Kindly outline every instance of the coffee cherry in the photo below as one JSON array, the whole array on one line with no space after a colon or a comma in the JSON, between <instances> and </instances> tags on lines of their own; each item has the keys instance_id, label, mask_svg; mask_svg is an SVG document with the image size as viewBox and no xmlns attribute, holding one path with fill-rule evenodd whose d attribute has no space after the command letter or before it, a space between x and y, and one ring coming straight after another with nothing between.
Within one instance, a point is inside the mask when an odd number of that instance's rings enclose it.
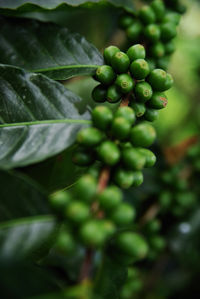
<instances>
[{"instance_id":1,"label":"coffee cherry","mask_svg":"<svg viewBox=\"0 0 200 299\"><path fill-rule=\"evenodd\" d=\"M111 64L114 70L118 73L123 73L127 72L130 64L130 61L128 55L127 55L123 52L119 51L121 52L118 52L112 56L111 60Z\"/></svg>"},{"instance_id":2,"label":"coffee cherry","mask_svg":"<svg viewBox=\"0 0 200 299\"><path fill-rule=\"evenodd\" d=\"M80 201L74 201L70 203L69 204L65 210L65 214L67 218L67 220L71 221L73 223L78 224L82 223L88 219L89 217L90 211L90 207L86 204Z\"/></svg>"},{"instance_id":3,"label":"coffee cherry","mask_svg":"<svg viewBox=\"0 0 200 299\"><path fill-rule=\"evenodd\" d=\"M113 55L114 55L118 52L120 52L119 48L118 48L115 46L110 46L106 48L105 47L104 54L104 58L106 63L110 65L111 65L111 60Z\"/></svg>"},{"instance_id":4,"label":"coffee cherry","mask_svg":"<svg viewBox=\"0 0 200 299\"><path fill-rule=\"evenodd\" d=\"M157 21L161 21L163 18L165 14L165 6L162 0L154 0L151 4L151 8L152 8L155 14L156 18Z\"/></svg>"},{"instance_id":5,"label":"coffee cherry","mask_svg":"<svg viewBox=\"0 0 200 299\"><path fill-rule=\"evenodd\" d=\"M107 91L104 86L100 84L101 85L96 86L93 90L92 93L92 97L95 102L102 103L106 101L106 95Z\"/></svg>"},{"instance_id":6,"label":"coffee cherry","mask_svg":"<svg viewBox=\"0 0 200 299\"><path fill-rule=\"evenodd\" d=\"M158 58L157 63L157 67L162 69L166 71L168 68L170 61L170 57L168 56L163 56L165 57Z\"/></svg>"},{"instance_id":7,"label":"coffee cherry","mask_svg":"<svg viewBox=\"0 0 200 299\"><path fill-rule=\"evenodd\" d=\"M143 173L140 171L135 171L133 172L134 180L133 185L134 187L138 187L142 184L144 180Z\"/></svg>"},{"instance_id":8,"label":"coffee cherry","mask_svg":"<svg viewBox=\"0 0 200 299\"><path fill-rule=\"evenodd\" d=\"M82 145L88 147L96 146L97 145L102 141L103 137L103 133L97 129L95 128L89 127L91 128L85 128L78 132L77 137L77 142Z\"/></svg>"},{"instance_id":9,"label":"coffee cherry","mask_svg":"<svg viewBox=\"0 0 200 299\"><path fill-rule=\"evenodd\" d=\"M102 219L100 223L101 226L103 231L104 231L106 235L106 239L107 238L111 237L115 232L116 230L115 224L111 221L106 219Z\"/></svg>"},{"instance_id":10,"label":"coffee cherry","mask_svg":"<svg viewBox=\"0 0 200 299\"><path fill-rule=\"evenodd\" d=\"M132 103L131 106L134 110L136 115L137 118L138 116L138 118L143 116L146 110L146 108L144 104L142 103Z\"/></svg>"},{"instance_id":11,"label":"coffee cherry","mask_svg":"<svg viewBox=\"0 0 200 299\"><path fill-rule=\"evenodd\" d=\"M149 240L150 245L154 250L159 251L163 250L166 245L166 243L163 237L159 236L152 236Z\"/></svg>"},{"instance_id":12,"label":"coffee cherry","mask_svg":"<svg viewBox=\"0 0 200 299\"><path fill-rule=\"evenodd\" d=\"M180 206L186 209L189 208L196 203L196 194L192 192L188 191L189 192L182 191L181 192L177 192L175 195L175 200L178 204Z\"/></svg>"},{"instance_id":13,"label":"coffee cherry","mask_svg":"<svg viewBox=\"0 0 200 299\"><path fill-rule=\"evenodd\" d=\"M165 16L162 21L164 23L175 23L173 24L178 25L180 21L181 17L182 16L178 13L174 12L170 11L172 12L168 12Z\"/></svg>"},{"instance_id":14,"label":"coffee cherry","mask_svg":"<svg viewBox=\"0 0 200 299\"><path fill-rule=\"evenodd\" d=\"M113 185L114 186L109 186L100 193L97 198L100 205L103 210L107 211L111 210L115 208L119 205L122 200L123 196L121 190L117 187Z\"/></svg>"},{"instance_id":15,"label":"coffee cherry","mask_svg":"<svg viewBox=\"0 0 200 299\"><path fill-rule=\"evenodd\" d=\"M154 69L149 75L147 79L147 80L154 90L159 91L164 91L166 90L166 86L165 86L167 78L167 74L164 70L160 69Z\"/></svg>"},{"instance_id":16,"label":"coffee cherry","mask_svg":"<svg viewBox=\"0 0 200 299\"><path fill-rule=\"evenodd\" d=\"M127 15L122 15L120 18L119 24L120 28L125 29L131 25L134 21L133 16L129 15L125 14Z\"/></svg>"},{"instance_id":17,"label":"coffee cherry","mask_svg":"<svg viewBox=\"0 0 200 299\"><path fill-rule=\"evenodd\" d=\"M169 23L165 23L160 25L161 33L161 39L164 41L168 41L172 39L177 35L176 26L175 24L168 22Z\"/></svg>"},{"instance_id":18,"label":"coffee cherry","mask_svg":"<svg viewBox=\"0 0 200 299\"><path fill-rule=\"evenodd\" d=\"M151 24L147 26L146 26L144 30L144 35L148 41L153 42L155 42L159 40L161 35L161 32L159 26L155 24Z\"/></svg>"},{"instance_id":19,"label":"coffee cherry","mask_svg":"<svg viewBox=\"0 0 200 299\"><path fill-rule=\"evenodd\" d=\"M149 65L150 71L154 70L156 67L156 63L154 59L153 58L149 58L145 60L147 61Z\"/></svg>"},{"instance_id":20,"label":"coffee cherry","mask_svg":"<svg viewBox=\"0 0 200 299\"><path fill-rule=\"evenodd\" d=\"M85 223L81 226L79 234L81 239L84 244L89 247L102 247L105 241L107 236L106 232L101 224L101 222L97 220L90 220Z\"/></svg>"},{"instance_id":21,"label":"coffee cherry","mask_svg":"<svg viewBox=\"0 0 200 299\"><path fill-rule=\"evenodd\" d=\"M162 109L166 107L168 102L168 100L165 94L160 92L154 92L152 97L151 98L148 102L148 106L151 108L158 109Z\"/></svg>"},{"instance_id":22,"label":"coffee cherry","mask_svg":"<svg viewBox=\"0 0 200 299\"><path fill-rule=\"evenodd\" d=\"M151 108L147 108L144 115L144 119L150 122L154 122L153 121L157 120L159 115L157 110Z\"/></svg>"},{"instance_id":23,"label":"coffee cherry","mask_svg":"<svg viewBox=\"0 0 200 299\"><path fill-rule=\"evenodd\" d=\"M156 17L154 12L152 8L151 7L146 5L147 6L144 6L140 9L139 14L139 16L141 20L144 24L151 24L155 22Z\"/></svg>"},{"instance_id":24,"label":"coffee cherry","mask_svg":"<svg viewBox=\"0 0 200 299\"><path fill-rule=\"evenodd\" d=\"M147 149L143 148L138 148L138 150L145 158L145 163L144 167L153 167L156 162L156 157L153 152Z\"/></svg>"},{"instance_id":25,"label":"coffee cherry","mask_svg":"<svg viewBox=\"0 0 200 299\"><path fill-rule=\"evenodd\" d=\"M132 125L135 123L136 119L135 113L133 109L130 108L132 107L125 106L123 107L119 107L116 112L115 114L115 118L121 117L124 118Z\"/></svg>"},{"instance_id":26,"label":"coffee cherry","mask_svg":"<svg viewBox=\"0 0 200 299\"><path fill-rule=\"evenodd\" d=\"M154 220L150 220L145 226L145 231L150 234L157 233L161 228L161 222L157 219L152 219Z\"/></svg>"},{"instance_id":27,"label":"coffee cherry","mask_svg":"<svg viewBox=\"0 0 200 299\"><path fill-rule=\"evenodd\" d=\"M131 77L130 75L126 74L120 74L122 75L118 75L118 76L115 83L121 93L126 94L133 90L134 86L135 86L135 82L134 81Z\"/></svg>"},{"instance_id":28,"label":"coffee cherry","mask_svg":"<svg viewBox=\"0 0 200 299\"><path fill-rule=\"evenodd\" d=\"M122 117L115 117L112 123L111 130L112 135L116 137L117 139L122 140L126 139L128 136L130 132L131 126L130 122L126 119Z\"/></svg>"},{"instance_id":29,"label":"coffee cherry","mask_svg":"<svg viewBox=\"0 0 200 299\"><path fill-rule=\"evenodd\" d=\"M152 97L153 93L151 86L151 85L146 82L140 82L136 84L135 91L135 95L138 101L140 101L144 103L150 99Z\"/></svg>"},{"instance_id":30,"label":"coffee cherry","mask_svg":"<svg viewBox=\"0 0 200 299\"><path fill-rule=\"evenodd\" d=\"M78 181L75 187L75 192L77 197L84 201L89 202L91 202L92 201L95 194L96 194L97 186L97 182L95 178L91 175L89 174L85 174L87 175L82 176Z\"/></svg>"},{"instance_id":31,"label":"coffee cherry","mask_svg":"<svg viewBox=\"0 0 200 299\"><path fill-rule=\"evenodd\" d=\"M173 52L174 54L174 52L176 48L175 44L173 40L171 40L166 43L165 44L165 53L169 55L171 55Z\"/></svg>"},{"instance_id":32,"label":"coffee cherry","mask_svg":"<svg viewBox=\"0 0 200 299\"><path fill-rule=\"evenodd\" d=\"M136 148L130 147L132 148L127 148L123 149L122 154L122 160L124 164L128 169L133 170L139 170L143 169L144 166L146 161L145 156Z\"/></svg>"},{"instance_id":33,"label":"coffee cherry","mask_svg":"<svg viewBox=\"0 0 200 299\"><path fill-rule=\"evenodd\" d=\"M87 166L91 165L94 161L94 156L93 158L92 152L87 152L89 151L84 148L77 148L74 152L72 158L73 163L80 166Z\"/></svg>"},{"instance_id":34,"label":"coffee cherry","mask_svg":"<svg viewBox=\"0 0 200 299\"><path fill-rule=\"evenodd\" d=\"M127 54L131 62L132 62L137 59L144 59L146 55L146 52L144 46L141 45L141 44L137 44L132 46L127 50Z\"/></svg>"},{"instance_id":35,"label":"coffee cherry","mask_svg":"<svg viewBox=\"0 0 200 299\"><path fill-rule=\"evenodd\" d=\"M142 31L143 27L141 23L137 21L133 21L135 22L127 28L126 31L127 38L132 42L137 42L139 38Z\"/></svg>"},{"instance_id":36,"label":"coffee cherry","mask_svg":"<svg viewBox=\"0 0 200 299\"><path fill-rule=\"evenodd\" d=\"M155 58L159 58L164 56L165 54L165 48L163 44L159 42L158 42L154 44L149 48L150 55Z\"/></svg>"},{"instance_id":37,"label":"coffee cherry","mask_svg":"<svg viewBox=\"0 0 200 299\"><path fill-rule=\"evenodd\" d=\"M136 233L130 232L123 232L116 236L116 238L115 243L118 249L123 253L130 256L134 257L136 261L137 260L142 259L147 255L148 251L148 246L146 242L143 238L143 237Z\"/></svg>"},{"instance_id":38,"label":"coffee cherry","mask_svg":"<svg viewBox=\"0 0 200 299\"><path fill-rule=\"evenodd\" d=\"M107 99L109 103L115 103L120 101L122 97L122 93L120 92L119 91L116 85L112 85L108 88L107 93Z\"/></svg>"},{"instance_id":39,"label":"coffee cherry","mask_svg":"<svg viewBox=\"0 0 200 299\"><path fill-rule=\"evenodd\" d=\"M94 126L101 130L106 130L110 125L113 119L113 114L111 110L108 107L104 106L98 106L94 108L92 112L92 118Z\"/></svg>"},{"instance_id":40,"label":"coffee cherry","mask_svg":"<svg viewBox=\"0 0 200 299\"><path fill-rule=\"evenodd\" d=\"M164 210L164 211L169 209L170 208L173 197L173 196L170 191L162 191L162 192L159 197L158 200L162 210Z\"/></svg>"},{"instance_id":41,"label":"coffee cherry","mask_svg":"<svg viewBox=\"0 0 200 299\"><path fill-rule=\"evenodd\" d=\"M104 66L99 66L96 71L96 76L95 74L96 79L104 85L106 85L106 86L111 84L115 81L116 75L113 70L111 66L107 65L102 65Z\"/></svg>"},{"instance_id":42,"label":"coffee cherry","mask_svg":"<svg viewBox=\"0 0 200 299\"><path fill-rule=\"evenodd\" d=\"M130 205L126 203L122 203L114 209L110 215L110 219L118 226L126 226L132 223L135 218L135 215L136 213L133 207Z\"/></svg>"},{"instance_id":43,"label":"coffee cherry","mask_svg":"<svg viewBox=\"0 0 200 299\"><path fill-rule=\"evenodd\" d=\"M120 158L120 151L118 147L114 142L110 141L105 141L99 146L98 151L98 155L102 162L103 162L107 165L113 166L114 165L118 163Z\"/></svg>"},{"instance_id":44,"label":"coffee cherry","mask_svg":"<svg viewBox=\"0 0 200 299\"><path fill-rule=\"evenodd\" d=\"M141 80L145 78L146 78L150 71L148 63L143 59L139 59L135 60L135 61L131 63L130 69L131 73L135 79Z\"/></svg>"},{"instance_id":45,"label":"coffee cherry","mask_svg":"<svg viewBox=\"0 0 200 299\"><path fill-rule=\"evenodd\" d=\"M64 253L65 254L73 254L73 253L76 248L76 244L72 237L70 233L63 230L61 230L58 235L56 241L55 245L55 249Z\"/></svg>"},{"instance_id":46,"label":"coffee cherry","mask_svg":"<svg viewBox=\"0 0 200 299\"><path fill-rule=\"evenodd\" d=\"M58 211L63 211L63 208L67 208L66 207L71 200L71 198L70 194L66 191L57 191L57 192L50 195L49 200L50 203L53 208Z\"/></svg>"},{"instance_id":47,"label":"coffee cherry","mask_svg":"<svg viewBox=\"0 0 200 299\"><path fill-rule=\"evenodd\" d=\"M155 129L149 124L144 122L142 123L141 123L132 128L130 134L130 140L133 145L133 146L144 147L148 147L154 143L156 137L156 133Z\"/></svg>"},{"instance_id":48,"label":"coffee cherry","mask_svg":"<svg viewBox=\"0 0 200 299\"><path fill-rule=\"evenodd\" d=\"M134 181L134 172L132 171L126 170L121 168L117 168L114 174L114 180L117 185L121 188L123 189L127 189L131 187Z\"/></svg>"},{"instance_id":49,"label":"coffee cherry","mask_svg":"<svg viewBox=\"0 0 200 299\"><path fill-rule=\"evenodd\" d=\"M167 73L166 78L166 80L164 86L165 90L164 88L165 91L169 89L173 86L174 81L172 76L170 75L172 74Z\"/></svg>"}]
</instances>

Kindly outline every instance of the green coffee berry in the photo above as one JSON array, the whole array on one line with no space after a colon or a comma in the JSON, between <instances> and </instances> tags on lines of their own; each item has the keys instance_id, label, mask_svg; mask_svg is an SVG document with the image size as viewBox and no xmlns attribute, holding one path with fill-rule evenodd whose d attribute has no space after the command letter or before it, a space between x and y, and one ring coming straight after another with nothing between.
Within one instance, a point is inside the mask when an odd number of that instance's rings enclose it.
<instances>
[{"instance_id":1,"label":"green coffee berry","mask_svg":"<svg viewBox=\"0 0 200 299\"><path fill-rule=\"evenodd\" d=\"M153 10L150 6L145 5L145 6L142 7L139 12L139 16L141 20L144 24L151 24L155 22L156 16Z\"/></svg>"},{"instance_id":2,"label":"green coffee berry","mask_svg":"<svg viewBox=\"0 0 200 299\"><path fill-rule=\"evenodd\" d=\"M165 54L165 48L163 44L159 42L158 42L154 44L149 48L149 52L152 57L156 58L160 58L164 56Z\"/></svg>"},{"instance_id":3,"label":"green coffee berry","mask_svg":"<svg viewBox=\"0 0 200 299\"><path fill-rule=\"evenodd\" d=\"M126 31L127 38L132 42L137 42L139 38L143 28L142 24L140 22L134 21L134 23L127 28Z\"/></svg>"},{"instance_id":4,"label":"green coffee berry","mask_svg":"<svg viewBox=\"0 0 200 299\"><path fill-rule=\"evenodd\" d=\"M133 145L133 146L142 147L148 147L154 143L156 137L156 133L155 129L149 124L144 122L142 123L141 123L132 128L130 134L130 140Z\"/></svg>"},{"instance_id":5,"label":"green coffee berry","mask_svg":"<svg viewBox=\"0 0 200 299\"><path fill-rule=\"evenodd\" d=\"M67 220L68 220L76 224L78 224L82 223L88 219L90 214L90 207L86 204L80 201L72 201L74 202L69 203L65 211L65 216L66 214Z\"/></svg>"},{"instance_id":6,"label":"green coffee berry","mask_svg":"<svg viewBox=\"0 0 200 299\"><path fill-rule=\"evenodd\" d=\"M143 116L146 110L146 108L144 104L142 103L137 103L133 102L135 103L131 103L131 107L134 109L136 116L137 118L138 116L138 118Z\"/></svg>"},{"instance_id":7,"label":"green coffee berry","mask_svg":"<svg viewBox=\"0 0 200 299\"><path fill-rule=\"evenodd\" d=\"M147 61L149 65L150 71L154 70L156 67L156 63L154 59L153 58L149 58L145 60Z\"/></svg>"},{"instance_id":8,"label":"green coffee berry","mask_svg":"<svg viewBox=\"0 0 200 299\"><path fill-rule=\"evenodd\" d=\"M77 196L77 197L84 201L89 202L91 202L92 201L95 194L96 194L97 186L97 181L93 176L89 174L85 174L79 179L75 187L75 192Z\"/></svg>"},{"instance_id":9,"label":"green coffee berry","mask_svg":"<svg viewBox=\"0 0 200 299\"><path fill-rule=\"evenodd\" d=\"M137 148L133 148L127 148L123 149L122 154L122 159L123 163L128 169L133 170L139 170L143 169L146 161L145 157Z\"/></svg>"},{"instance_id":10,"label":"green coffee berry","mask_svg":"<svg viewBox=\"0 0 200 299\"><path fill-rule=\"evenodd\" d=\"M164 23L175 23L173 24L178 25L180 21L181 17L182 16L178 13L174 12L170 11L172 12L168 12L164 17L162 21Z\"/></svg>"},{"instance_id":11,"label":"green coffee berry","mask_svg":"<svg viewBox=\"0 0 200 299\"><path fill-rule=\"evenodd\" d=\"M92 93L92 97L95 102L102 103L106 101L106 97L107 91L104 86L100 84L101 85L96 86L93 90Z\"/></svg>"},{"instance_id":12,"label":"green coffee berry","mask_svg":"<svg viewBox=\"0 0 200 299\"><path fill-rule=\"evenodd\" d=\"M57 239L55 245L55 249L60 251L64 253L65 254L72 254L76 248L76 244L72 237L73 236L69 233L64 231L60 231L57 237Z\"/></svg>"},{"instance_id":13,"label":"green coffee berry","mask_svg":"<svg viewBox=\"0 0 200 299\"><path fill-rule=\"evenodd\" d=\"M103 142L102 142L98 149L98 155L102 162L103 162L107 165L113 166L114 165L118 163L120 158L120 151L118 147L114 142L110 141L105 141Z\"/></svg>"},{"instance_id":14,"label":"green coffee berry","mask_svg":"<svg viewBox=\"0 0 200 299\"><path fill-rule=\"evenodd\" d=\"M153 93L151 86L151 85L146 82L140 82L136 84L135 91L135 95L137 100L142 102L144 103L150 99L152 97Z\"/></svg>"},{"instance_id":15,"label":"green coffee berry","mask_svg":"<svg viewBox=\"0 0 200 299\"><path fill-rule=\"evenodd\" d=\"M144 119L150 122L155 122L153 121L157 120L159 115L157 110L150 108L146 108L145 114L144 115Z\"/></svg>"},{"instance_id":16,"label":"green coffee berry","mask_svg":"<svg viewBox=\"0 0 200 299\"><path fill-rule=\"evenodd\" d=\"M106 238L108 238L114 234L116 230L116 228L113 222L109 220L105 219L102 219L100 223L101 226L103 231L105 232L106 236Z\"/></svg>"},{"instance_id":17,"label":"green coffee berry","mask_svg":"<svg viewBox=\"0 0 200 299\"><path fill-rule=\"evenodd\" d=\"M134 181L134 172L132 171L126 170L121 168L117 168L114 173L114 180L117 185L121 188L123 189L127 189L131 187Z\"/></svg>"},{"instance_id":18,"label":"green coffee berry","mask_svg":"<svg viewBox=\"0 0 200 299\"><path fill-rule=\"evenodd\" d=\"M138 59L133 62L132 62L130 67L130 71L134 78L138 80L141 80L146 78L150 71L148 63L143 59Z\"/></svg>"},{"instance_id":19,"label":"green coffee berry","mask_svg":"<svg viewBox=\"0 0 200 299\"><path fill-rule=\"evenodd\" d=\"M161 39L164 41L168 41L172 39L177 35L176 26L175 24L168 22L169 23L165 23L160 25L161 33Z\"/></svg>"},{"instance_id":20,"label":"green coffee berry","mask_svg":"<svg viewBox=\"0 0 200 299\"><path fill-rule=\"evenodd\" d=\"M178 204L180 206L184 208L189 208L196 203L196 196L193 192L187 191L189 192L182 191L181 192L177 192L175 195L175 200Z\"/></svg>"},{"instance_id":21,"label":"green coffee berry","mask_svg":"<svg viewBox=\"0 0 200 299\"><path fill-rule=\"evenodd\" d=\"M101 208L106 211L107 211L111 210L115 208L119 205L122 200L123 196L121 190L117 187L113 185L114 186L109 186L100 193L97 198Z\"/></svg>"},{"instance_id":22,"label":"green coffee berry","mask_svg":"<svg viewBox=\"0 0 200 299\"><path fill-rule=\"evenodd\" d=\"M158 200L162 210L168 210L170 208L173 197L170 191L162 191L162 193L160 195Z\"/></svg>"},{"instance_id":23,"label":"green coffee berry","mask_svg":"<svg viewBox=\"0 0 200 299\"><path fill-rule=\"evenodd\" d=\"M133 174L134 180L133 185L134 187L138 187L142 184L144 180L143 173L140 171L134 171Z\"/></svg>"},{"instance_id":24,"label":"green coffee berry","mask_svg":"<svg viewBox=\"0 0 200 299\"><path fill-rule=\"evenodd\" d=\"M151 108L158 109L162 109L166 107L168 102L168 100L165 94L160 92L154 92L152 97L151 98L148 102L148 106Z\"/></svg>"},{"instance_id":25,"label":"green coffee berry","mask_svg":"<svg viewBox=\"0 0 200 299\"><path fill-rule=\"evenodd\" d=\"M161 21L163 18L165 14L165 6L162 0L154 0L151 4L151 8L152 8L155 14L156 18L157 21Z\"/></svg>"},{"instance_id":26,"label":"green coffee berry","mask_svg":"<svg viewBox=\"0 0 200 299\"><path fill-rule=\"evenodd\" d=\"M145 159L145 163L144 167L148 167L146 168L150 167L154 166L154 165L156 162L156 158L155 154L151 151L147 149L143 148L138 148L138 151L143 155Z\"/></svg>"},{"instance_id":27,"label":"green coffee berry","mask_svg":"<svg viewBox=\"0 0 200 299\"><path fill-rule=\"evenodd\" d=\"M176 48L175 44L173 40L171 40L166 43L165 44L165 53L169 55L171 55L173 52L174 54L174 52Z\"/></svg>"},{"instance_id":28,"label":"green coffee berry","mask_svg":"<svg viewBox=\"0 0 200 299\"><path fill-rule=\"evenodd\" d=\"M114 209L110 215L110 219L118 226L126 226L132 223L135 218L135 215L136 213L133 207L130 205L126 203L122 203Z\"/></svg>"},{"instance_id":29,"label":"green coffee berry","mask_svg":"<svg viewBox=\"0 0 200 299\"><path fill-rule=\"evenodd\" d=\"M130 122L125 118L121 117L117 117L113 120L111 128L111 132L113 136L120 140L123 140L127 138L130 132L131 126Z\"/></svg>"},{"instance_id":30,"label":"green coffee berry","mask_svg":"<svg viewBox=\"0 0 200 299\"><path fill-rule=\"evenodd\" d=\"M136 119L135 113L133 109L131 107L125 106L123 107L119 107L116 112L114 116L115 116L115 118L121 117L124 118L132 125L135 123Z\"/></svg>"},{"instance_id":31,"label":"green coffee berry","mask_svg":"<svg viewBox=\"0 0 200 299\"><path fill-rule=\"evenodd\" d=\"M145 231L146 229L147 233L151 234L156 233L161 229L161 224L160 220L156 219L152 219L154 220L150 220L145 226Z\"/></svg>"},{"instance_id":32,"label":"green coffee berry","mask_svg":"<svg viewBox=\"0 0 200 299\"><path fill-rule=\"evenodd\" d=\"M118 52L112 56L111 60L111 64L114 70L118 73L123 73L127 72L130 64L130 60L128 56L129 55L127 55L123 52L119 51L121 52Z\"/></svg>"},{"instance_id":33,"label":"green coffee berry","mask_svg":"<svg viewBox=\"0 0 200 299\"><path fill-rule=\"evenodd\" d=\"M171 88L172 87L174 82L173 78L171 74L167 73L166 80L164 85L165 91Z\"/></svg>"},{"instance_id":34,"label":"green coffee berry","mask_svg":"<svg viewBox=\"0 0 200 299\"><path fill-rule=\"evenodd\" d=\"M131 25L132 25L132 24L134 21L133 16L129 15L125 14L127 15L122 15L120 18L119 24L120 28L125 29Z\"/></svg>"},{"instance_id":35,"label":"green coffee berry","mask_svg":"<svg viewBox=\"0 0 200 299\"><path fill-rule=\"evenodd\" d=\"M93 158L92 152L89 151L84 148L77 148L74 152L72 156L72 160L74 164L81 166L87 166L91 165L94 161L94 156Z\"/></svg>"},{"instance_id":36,"label":"green coffee berry","mask_svg":"<svg viewBox=\"0 0 200 299\"><path fill-rule=\"evenodd\" d=\"M106 232L104 228L98 220L89 220L81 226L79 234L82 241L86 246L91 247L102 247L107 237L107 236Z\"/></svg>"},{"instance_id":37,"label":"green coffee berry","mask_svg":"<svg viewBox=\"0 0 200 299\"><path fill-rule=\"evenodd\" d=\"M99 66L96 71L96 75L95 76L98 81L104 85L110 85L115 81L116 75L113 70L111 66L107 65L102 65L104 66Z\"/></svg>"},{"instance_id":38,"label":"green coffee berry","mask_svg":"<svg viewBox=\"0 0 200 299\"><path fill-rule=\"evenodd\" d=\"M108 107L104 106L98 106L94 108L92 112L92 118L94 126L101 130L107 130L111 123L113 119L113 114L111 110Z\"/></svg>"},{"instance_id":39,"label":"green coffee berry","mask_svg":"<svg viewBox=\"0 0 200 299\"><path fill-rule=\"evenodd\" d=\"M157 63L157 67L162 69L166 71L168 68L170 61L170 57L168 56L163 56L165 57L158 58Z\"/></svg>"},{"instance_id":40,"label":"green coffee berry","mask_svg":"<svg viewBox=\"0 0 200 299\"><path fill-rule=\"evenodd\" d=\"M159 251L163 250L166 245L165 239L163 237L159 236L153 236L149 239L150 245L151 247L156 250Z\"/></svg>"},{"instance_id":41,"label":"green coffee berry","mask_svg":"<svg viewBox=\"0 0 200 299\"><path fill-rule=\"evenodd\" d=\"M54 209L56 209L58 211L63 211L63 208L65 208L71 200L71 198L70 194L66 191L57 191L57 192L50 195L49 199L50 203Z\"/></svg>"},{"instance_id":42,"label":"green coffee berry","mask_svg":"<svg viewBox=\"0 0 200 299\"><path fill-rule=\"evenodd\" d=\"M161 33L159 26L155 24L151 24L147 26L146 26L144 30L144 35L148 41L153 42L153 43L158 41L160 39Z\"/></svg>"},{"instance_id":43,"label":"green coffee berry","mask_svg":"<svg viewBox=\"0 0 200 299\"><path fill-rule=\"evenodd\" d=\"M135 85L135 83L133 79L132 79L130 75L126 74L121 74L120 76L119 74L115 82L115 83L121 93L126 94L132 91Z\"/></svg>"},{"instance_id":44,"label":"green coffee berry","mask_svg":"<svg viewBox=\"0 0 200 299\"><path fill-rule=\"evenodd\" d=\"M119 48L118 48L115 46L110 46L106 48L105 47L104 54L104 58L106 63L110 65L111 65L111 62L112 56L118 52L120 52Z\"/></svg>"},{"instance_id":45,"label":"green coffee berry","mask_svg":"<svg viewBox=\"0 0 200 299\"><path fill-rule=\"evenodd\" d=\"M160 69L154 69L149 75L147 79L147 80L151 86L152 86L153 90L158 91L164 91L166 90L166 86L167 74L164 70Z\"/></svg>"},{"instance_id":46,"label":"green coffee berry","mask_svg":"<svg viewBox=\"0 0 200 299\"><path fill-rule=\"evenodd\" d=\"M108 88L107 93L107 98L108 102L113 103L119 102L121 100L122 96L122 94L118 89L116 85L112 85Z\"/></svg>"},{"instance_id":47,"label":"green coffee berry","mask_svg":"<svg viewBox=\"0 0 200 299\"><path fill-rule=\"evenodd\" d=\"M103 139L103 133L97 129L92 127L87 128L83 129L82 130L78 132L77 137L77 142L82 145L88 147L92 147L98 145Z\"/></svg>"},{"instance_id":48,"label":"green coffee berry","mask_svg":"<svg viewBox=\"0 0 200 299\"><path fill-rule=\"evenodd\" d=\"M144 46L141 45L141 44L137 44L132 46L127 50L127 54L131 62L132 62L137 59L144 59L146 55L146 52Z\"/></svg>"}]
</instances>

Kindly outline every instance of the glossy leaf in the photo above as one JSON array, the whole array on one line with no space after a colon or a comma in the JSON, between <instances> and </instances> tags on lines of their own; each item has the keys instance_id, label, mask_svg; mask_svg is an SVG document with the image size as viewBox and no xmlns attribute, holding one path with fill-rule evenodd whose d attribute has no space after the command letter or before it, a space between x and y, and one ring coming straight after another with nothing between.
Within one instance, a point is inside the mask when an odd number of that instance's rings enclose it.
<instances>
[{"instance_id":1,"label":"glossy leaf","mask_svg":"<svg viewBox=\"0 0 200 299\"><path fill-rule=\"evenodd\" d=\"M51 80L44 76L39 74L27 73L20 69L9 66L0 65L0 71L1 75L0 80L0 143L1 147L0 154L0 168L7 169L27 165L41 161L58 153L69 147L75 140L77 131L82 127L89 124L87 113L80 115L77 106L82 100L77 96L68 90L61 84Z\"/></svg>"},{"instance_id":2,"label":"glossy leaf","mask_svg":"<svg viewBox=\"0 0 200 299\"><path fill-rule=\"evenodd\" d=\"M75 76L86 75L90 75L94 74L97 67L103 63L103 59L100 53L92 44L88 43L84 37L76 33L72 33L66 28L52 24L42 23L36 21L24 20L17 20L2 18L0 18L0 63L21 67L29 71L42 73L51 78L57 80L64 80Z\"/></svg>"}]
</instances>

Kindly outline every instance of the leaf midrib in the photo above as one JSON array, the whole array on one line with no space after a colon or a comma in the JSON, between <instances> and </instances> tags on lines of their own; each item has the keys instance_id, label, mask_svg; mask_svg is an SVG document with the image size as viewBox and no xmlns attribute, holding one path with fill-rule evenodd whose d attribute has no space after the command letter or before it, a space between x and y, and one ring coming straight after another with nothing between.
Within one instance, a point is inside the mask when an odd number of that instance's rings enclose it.
<instances>
[{"instance_id":1,"label":"leaf midrib","mask_svg":"<svg viewBox=\"0 0 200 299\"><path fill-rule=\"evenodd\" d=\"M52 120L36 121L26 122L12 123L0 124L0 128L8 127L25 126L43 125L50 124L74 123L81 124L91 124L91 121L87 120L71 119L59 119L57 120Z\"/></svg>"},{"instance_id":2,"label":"leaf midrib","mask_svg":"<svg viewBox=\"0 0 200 299\"><path fill-rule=\"evenodd\" d=\"M59 66L60 65L53 67L44 68L38 69L33 69L29 71L32 72L43 72L52 71L66 69L71 69L75 68L73 69L80 68L95 68L95 69L99 67L99 65L86 65L88 64L84 65L74 64L75 65L71 65Z\"/></svg>"}]
</instances>

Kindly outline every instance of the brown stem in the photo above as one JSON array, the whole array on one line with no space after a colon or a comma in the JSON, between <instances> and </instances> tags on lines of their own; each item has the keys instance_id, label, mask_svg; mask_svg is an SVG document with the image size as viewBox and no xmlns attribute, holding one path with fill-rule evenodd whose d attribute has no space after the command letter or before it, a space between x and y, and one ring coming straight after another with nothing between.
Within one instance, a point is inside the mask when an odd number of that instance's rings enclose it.
<instances>
[{"instance_id":1,"label":"brown stem","mask_svg":"<svg viewBox=\"0 0 200 299\"><path fill-rule=\"evenodd\" d=\"M141 227L145 225L146 223L155 218L159 211L160 207L158 204L159 203L156 203L151 206L150 207L142 217L139 222L139 223Z\"/></svg>"},{"instance_id":2,"label":"brown stem","mask_svg":"<svg viewBox=\"0 0 200 299\"><path fill-rule=\"evenodd\" d=\"M80 271L79 280L81 282L85 281L89 278L91 269L92 259L93 261L94 252L92 250L88 249L87 248L84 260Z\"/></svg>"}]
</instances>

